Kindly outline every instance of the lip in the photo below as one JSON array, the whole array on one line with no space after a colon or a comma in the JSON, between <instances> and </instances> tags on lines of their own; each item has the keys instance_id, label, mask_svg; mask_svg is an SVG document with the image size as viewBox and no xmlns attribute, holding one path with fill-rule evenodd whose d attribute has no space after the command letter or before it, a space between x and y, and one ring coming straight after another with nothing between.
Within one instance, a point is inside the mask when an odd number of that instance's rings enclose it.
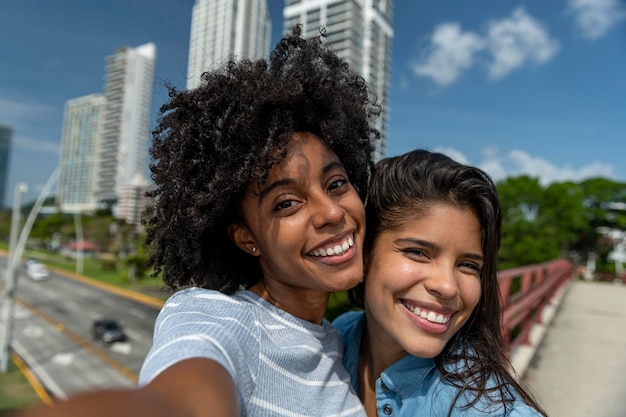
<instances>
[{"instance_id":1,"label":"lip","mask_svg":"<svg viewBox=\"0 0 626 417\"><path fill-rule=\"evenodd\" d=\"M421 303L406 299L399 299L397 302L411 321L425 331L437 334L445 333L450 327L458 310L439 305L435 305L428 303ZM421 315L416 315L417 311Z\"/></svg>"},{"instance_id":2,"label":"lip","mask_svg":"<svg viewBox=\"0 0 626 417\"><path fill-rule=\"evenodd\" d=\"M355 257L357 252L356 235L355 230L351 230L341 235L332 237L315 246L312 250L307 251L306 256L315 261L318 262L329 265L339 265L349 261ZM326 251L327 248L332 248L336 246L342 246L342 243L348 242L348 238L352 240L352 244L346 249L345 247L342 253L325 256L315 255L314 252L322 251Z\"/></svg>"},{"instance_id":3,"label":"lip","mask_svg":"<svg viewBox=\"0 0 626 417\"><path fill-rule=\"evenodd\" d=\"M312 249L307 251L307 255L312 256L313 252L318 251L339 245L345 241L349 238L352 238L353 242L356 243L356 234L355 230L350 230L338 236L334 236L322 242L317 245Z\"/></svg>"}]
</instances>

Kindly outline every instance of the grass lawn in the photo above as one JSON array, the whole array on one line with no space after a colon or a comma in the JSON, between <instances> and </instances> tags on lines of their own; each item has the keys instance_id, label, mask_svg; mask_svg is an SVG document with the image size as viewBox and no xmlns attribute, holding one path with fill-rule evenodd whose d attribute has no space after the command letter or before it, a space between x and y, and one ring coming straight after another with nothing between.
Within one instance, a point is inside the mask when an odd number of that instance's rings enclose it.
<instances>
[{"instance_id":1,"label":"grass lawn","mask_svg":"<svg viewBox=\"0 0 626 417\"><path fill-rule=\"evenodd\" d=\"M7 416L12 412L34 406L42 403L42 401L35 392L30 384L19 368L15 365L14 361L10 361L7 373L0 373L0 416Z\"/></svg>"}]
</instances>

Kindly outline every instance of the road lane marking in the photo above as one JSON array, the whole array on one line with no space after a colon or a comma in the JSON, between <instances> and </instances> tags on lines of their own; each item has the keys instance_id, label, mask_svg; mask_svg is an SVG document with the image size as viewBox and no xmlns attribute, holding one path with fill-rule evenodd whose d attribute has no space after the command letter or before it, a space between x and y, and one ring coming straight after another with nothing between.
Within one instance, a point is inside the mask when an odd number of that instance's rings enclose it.
<instances>
[{"instance_id":1,"label":"road lane marking","mask_svg":"<svg viewBox=\"0 0 626 417\"><path fill-rule=\"evenodd\" d=\"M38 338L42 337L44 332L41 326L36 325L32 324L27 324L22 331L22 334L28 337L33 338Z\"/></svg>"},{"instance_id":2,"label":"road lane marking","mask_svg":"<svg viewBox=\"0 0 626 417\"><path fill-rule=\"evenodd\" d=\"M115 301L108 298L102 298L104 299L100 299L100 302L106 306L109 307L115 307L116 305Z\"/></svg>"},{"instance_id":3,"label":"road lane marking","mask_svg":"<svg viewBox=\"0 0 626 417\"><path fill-rule=\"evenodd\" d=\"M59 365L68 366L72 364L74 360L74 354L70 353L59 353L54 355L51 359L52 363L58 364Z\"/></svg>"},{"instance_id":4,"label":"road lane marking","mask_svg":"<svg viewBox=\"0 0 626 417\"><path fill-rule=\"evenodd\" d=\"M67 310L79 310L80 308L77 303L71 300L68 300L64 303Z\"/></svg>"},{"instance_id":5,"label":"road lane marking","mask_svg":"<svg viewBox=\"0 0 626 417\"><path fill-rule=\"evenodd\" d=\"M130 314L136 317L144 320L148 318L144 311L138 309L133 307L128 310L129 314Z\"/></svg>"},{"instance_id":6,"label":"road lane marking","mask_svg":"<svg viewBox=\"0 0 626 417\"><path fill-rule=\"evenodd\" d=\"M62 400L67 398L67 396L61 388L56 383L52 378L39 363L38 361L34 359L24 347L16 340L12 340L11 344L14 350L25 362L33 373L41 383L46 389L52 393L54 397ZM40 398L44 399L40 395Z\"/></svg>"},{"instance_id":7,"label":"road lane marking","mask_svg":"<svg viewBox=\"0 0 626 417\"><path fill-rule=\"evenodd\" d=\"M59 298L58 294L56 292L50 291L43 291L42 293L47 297L52 300L58 300Z\"/></svg>"},{"instance_id":8,"label":"road lane marking","mask_svg":"<svg viewBox=\"0 0 626 417\"><path fill-rule=\"evenodd\" d=\"M143 341L144 339L140 334L127 327L124 330L128 337L135 340L139 341Z\"/></svg>"},{"instance_id":9,"label":"road lane marking","mask_svg":"<svg viewBox=\"0 0 626 417\"><path fill-rule=\"evenodd\" d=\"M93 321L102 319L103 315L99 313L94 311L89 311L88 314L89 318Z\"/></svg>"},{"instance_id":10,"label":"road lane marking","mask_svg":"<svg viewBox=\"0 0 626 417\"><path fill-rule=\"evenodd\" d=\"M132 347L130 343L121 342L117 342L112 344L110 348L112 350L111 351L123 354L129 355L132 351Z\"/></svg>"}]
</instances>

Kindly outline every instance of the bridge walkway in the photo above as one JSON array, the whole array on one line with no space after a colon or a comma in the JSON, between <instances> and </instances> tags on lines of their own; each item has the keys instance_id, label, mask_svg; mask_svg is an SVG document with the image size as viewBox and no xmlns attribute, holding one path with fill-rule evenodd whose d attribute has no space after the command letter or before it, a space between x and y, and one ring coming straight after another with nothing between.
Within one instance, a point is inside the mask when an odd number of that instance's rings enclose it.
<instances>
[{"instance_id":1,"label":"bridge walkway","mask_svg":"<svg viewBox=\"0 0 626 417\"><path fill-rule=\"evenodd\" d=\"M626 417L626 285L602 282L574 281L566 292L550 325L527 368L524 377L536 397L551 417Z\"/></svg>"}]
</instances>

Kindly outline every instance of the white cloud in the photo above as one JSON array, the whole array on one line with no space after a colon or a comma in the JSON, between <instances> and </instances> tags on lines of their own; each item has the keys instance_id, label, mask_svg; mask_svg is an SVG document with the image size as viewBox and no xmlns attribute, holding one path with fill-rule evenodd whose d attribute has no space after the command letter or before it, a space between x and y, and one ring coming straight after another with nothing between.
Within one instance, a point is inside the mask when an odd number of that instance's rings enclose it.
<instances>
[{"instance_id":1,"label":"white cloud","mask_svg":"<svg viewBox=\"0 0 626 417\"><path fill-rule=\"evenodd\" d=\"M20 136L16 136L13 141L13 145L18 148L25 149L31 151L48 153L59 154L60 150L60 145L57 143L53 143L48 141L36 139Z\"/></svg>"},{"instance_id":2,"label":"white cloud","mask_svg":"<svg viewBox=\"0 0 626 417\"><path fill-rule=\"evenodd\" d=\"M446 147L436 147L432 150L435 152L441 153L460 163L464 164L466 165L471 163L464 154L454 148Z\"/></svg>"},{"instance_id":3,"label":"white cloud","mask_svg":"<svg viewBox=\"0 0 626 417\"><path fill-rule=\"evenodd\" d=\"M486 37L492 57L492 62L489 67L489 78L498 79L503 77L513 70L518 68L527 63L541 64L550 60L559 49L558 42L552 39L540 23L527 14L523 8L516 8L509 18L494 21L489 24Z\"/></svg>"},{"instance_id":4,"label":"white cloud","mask_svg":"<svg viewBox=\"0 0 626 417\"><path fill-rule=\"evenodd\" d=\"M473 60L474 54L485 47L485 41L479 36L470 32L462 32L460 25L456 23L445 23L436 27L431 39L431 43L428 47L428 50L412 65L414 73L418 76L424 76L429 77L438 84L442 86L447 86L455 82L462 72L470 68L473 64Z\"/></svg>"},{"instance_id":5,"label":"white cloud","mask_svg":"<svg viewBox=\"0 0 626 417\"><path fill-rule=\"evenodd\" d=\"M30 151L48 153L59 155L60 144L47 140L34 138L32 134L32 125L52 117L56 117L56 111L54 107L17 100L12 100L0 97L0 123L10 126L13 130L13 136L12 147L20 149L24 149Z\"/></svg>"},{"instance_id":6,"label":"white cloud","mask_svg":"<svg viewBox=\"0 0 626 417\"><path fill-rule=\"evenodd\" d=\"M567 166L559 166L541 157L531 155L524 151L514 150L503 155L495 148L485 148L482 153L482 160L478 163L472 162L460 151L454 148L444 147L437 147L434 151L443 153L461 163L477 166L486 172L496 181L511 177L523 175L539 178L540 183L544 186L554 182L574 181L578 182L589 178L600 177L617 179L618 177L611 165L595 162L575 169Z\"/></svg>"},{"instance_id":7,"label":"white cloud","mask_svg":"<svg viewBox=\"0 0 626 417\"><path fill-rule=\"evenodd\" d=\"M513 150L503 156L493 155L489 158L484 159L479 166L491 175L496 181L511 176L527 175L538 178L542 185L546 185L554 182L575 181L581 181L588 178L598 177L617 178L614 168L610 165L595 162L575 169L568 166L558 166L547 160L541 157L531 155L524 151L518 150Z\"/></svg>"},{"instance_id":8,"label":"white cloud","mask_svg":"<svg viewBox=\"0 0 626 417\"><path fill-rule=\"evenodd\" d=\"M569 0L567 11L568 14L573 14L577 25L583 37L590 39L596 39L601 37L613 26L621 21L626 19L626 11L618 0Z\"/></svg>"},{"instance_id":9,"label":"white cloud","mask_svg":"<svg viewBox=\"0 0 626 417\"><path fill-rule=\"evenodd\" d=\"M59 154L60 144L40 139L34 139L32 133L27 133L32 131L32 125L43 120L47 120L53 117L57 117L55 108L51 106L37 104L25 101L6 99L0 97L0 123L10 126L13 130L13 138L12 147L38 152Z\"/></svg>"},{"instance_id":10,"label":"white cloud","mask_svg":"<svg viewBox=\"0 0 626 417\"><path fill-rule=\"evenodd\" d=\"M55 107L37 104L24 101L14 100L7 99L0 97L0 122L3 123L14 126L28 120L35 120L44 117L48 117L56 113Z\"/></svg>"},{"instance_id":11,"label":"white cloud","mask_svg":"<svg viewBox=\"0 0 626 417\"><path fill-rule=\"evenodd\" d=\"M461 75L472 67L480 54L485 55L484 59L488 64L488 75L490 79L498 79L527 64L542 64L550 60L559 49L558 42L550 37L545 28L522 8L516 8L509 17L489 22L485 35L469 31L463 32L459 23L447 23L438 25L430 37L430 41L418 59L412 63L412 68L416 76L428 77L441 86L447 86L456 82Z\"/></svg>"}]
</instances>

